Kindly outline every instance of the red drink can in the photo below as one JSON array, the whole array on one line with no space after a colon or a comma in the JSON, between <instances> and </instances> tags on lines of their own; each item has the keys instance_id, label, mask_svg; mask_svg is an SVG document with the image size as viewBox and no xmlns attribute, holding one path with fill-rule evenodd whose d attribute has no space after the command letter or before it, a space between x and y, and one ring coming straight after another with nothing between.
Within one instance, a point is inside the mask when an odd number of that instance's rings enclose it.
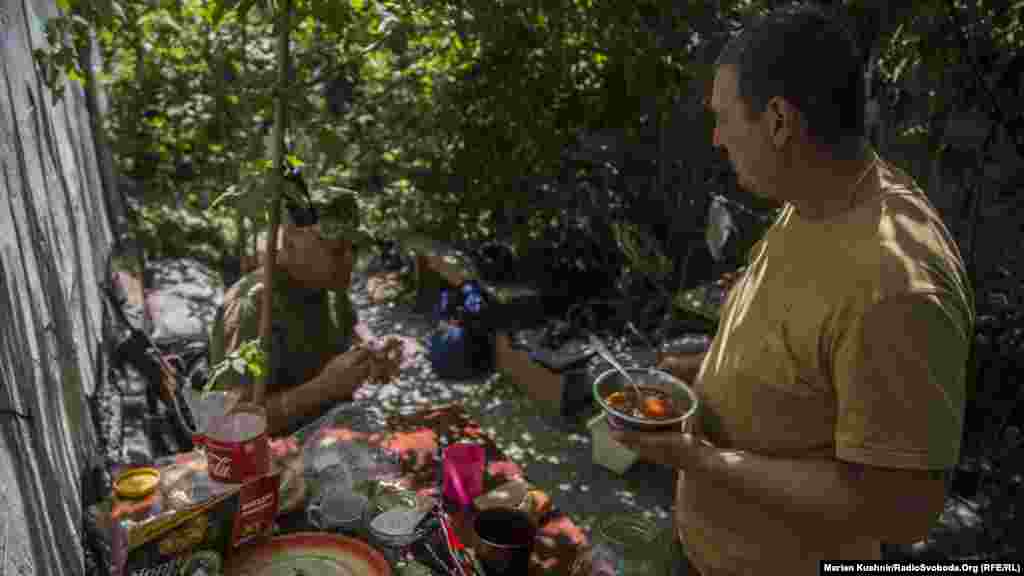
<instances>
[{"instance_id":1,"label":"red drink can","mask_svg":"<svg viewBox=\"0 0 1024 576\"><path fill-rule=\"evenodd\" d=\"M249 479L262 476L270 473L270 455L265 412L262 407L251 405L239 406L239 407L216 422L212 429L205 434L203 440L208 462L208 474L212 479L226 483L243 483Z\"/></svg>"}]
</instances>

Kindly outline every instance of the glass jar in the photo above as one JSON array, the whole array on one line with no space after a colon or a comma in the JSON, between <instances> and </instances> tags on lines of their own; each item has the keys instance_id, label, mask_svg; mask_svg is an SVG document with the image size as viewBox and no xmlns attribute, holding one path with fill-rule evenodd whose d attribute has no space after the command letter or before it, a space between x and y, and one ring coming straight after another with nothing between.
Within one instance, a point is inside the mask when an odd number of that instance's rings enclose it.
<instances>
[{"instance_id":1,"label":"glass jar","mask_svg":"<svg viewBox=\"0 0 1024 576\"><path fill-rule=\"evenodd\" d=\"M648 576L661 575L664 570L663 552L659 538L659 530L653 522L637 516L617 515L603 520L595 527L592 537L592 548L590 552L590 566L593 574L624 576Z\"/></svg>"}]
</instances>

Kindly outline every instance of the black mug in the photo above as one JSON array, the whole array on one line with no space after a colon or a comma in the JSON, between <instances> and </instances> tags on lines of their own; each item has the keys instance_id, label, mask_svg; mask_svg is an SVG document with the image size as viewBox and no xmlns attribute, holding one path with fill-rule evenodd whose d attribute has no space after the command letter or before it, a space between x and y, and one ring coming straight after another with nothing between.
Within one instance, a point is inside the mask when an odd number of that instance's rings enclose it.
<instances>
[{"instance_id":1,"label":"black mug","mask_svg":"<svg viewBox=\"0 0 1024 576\"><path fill-rule=\"evenodd\" d=\"M488 576L516 575L521 576L529 573L529 565L536 533L536 529L526 512L507 508L490 508L479 513L474 522L474 528L479 541L477 554Z\"/></svg>"}]
</instances>

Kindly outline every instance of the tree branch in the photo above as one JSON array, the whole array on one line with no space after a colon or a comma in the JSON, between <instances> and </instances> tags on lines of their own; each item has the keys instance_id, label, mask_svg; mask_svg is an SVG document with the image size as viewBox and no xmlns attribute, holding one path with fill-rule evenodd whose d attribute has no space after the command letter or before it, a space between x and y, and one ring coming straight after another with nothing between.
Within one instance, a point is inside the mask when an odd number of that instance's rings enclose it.
<instances>
[{"instance_id":1,"label":"tree branch","mask_svg":"<svg viewBox=\"0 0 1024 576\"><path fill-rule=\"evenodd\" d=\"M969 47L971 42L954 0L946 0L946 4L949 9L947 14L948 20L956 27L957 36L961 49L961 63L966 56L968 65L973 73L974 82L977 88L986 95L991 108L988 112L992 120L1008 131L1011 138L1015 143L1019 140L1017 135L1016 122L1009 122L1010 118L1002 108L997 97L988 86L984 74L992 71L983 68ZM992 138L986 138L986 147L987 147ZM986 148L982 148L981 153L985 154Z\"/></svg>"},{"instance_id":2,"label":"tree branch","mask_svg":"<svg viewBox=\"0 0 1024 576\"><path fill-rule=\"evenodd\" d=\"M284 140L287 117L286 94L278 94L275 103L275 119L271 169L269 177L272 185L271 192L270 223L266 249L265 275L260 328L260 335L268 368L256 381L252 400L257 404L262 404L268 380L276 376L277 363L273 355L272 318L274 285L273 281L276 265L277 243L278 230L281 214L281 200L283 192L284 181L281 167L285 156ZM284 88L287 84L290 61L289 43L291 0L283 0L278 17L278 86Z\"/></svg>"}]
</instances>

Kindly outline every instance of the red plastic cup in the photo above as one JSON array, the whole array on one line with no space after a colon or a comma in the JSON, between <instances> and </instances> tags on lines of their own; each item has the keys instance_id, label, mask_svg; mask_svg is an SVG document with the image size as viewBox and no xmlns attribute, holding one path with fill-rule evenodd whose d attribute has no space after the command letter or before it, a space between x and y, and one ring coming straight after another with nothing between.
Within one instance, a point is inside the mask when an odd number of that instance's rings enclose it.
<instances>
[{"instance_id":1,"label":"red plastic cup","mask_svg":"<svg viewBox=\"0 0 1024 576\"><path fill-rule=\"evenodd\" d=\"M470 443L456 443L445 448L443 455L443 484L442 493L445 500L464 508L470 507L475 499L483 493L483 481L486 464L486 451L484 446Z\"/></svg>"},{"instance_id":2,"label":"red plastic cup","mask_svg":"<svg viewBox=\"0 0 1024 576\"><path fill-rule=\"evenodd\" d=\"M238 407L233 412L216 421L215 425L204 436L203 440L208 462L208 475L215 480L227 483L244 483L249 479L262 476L270 473L270 461L269 444L266 432L266 418L263 409L257 406Z\"/></svg>"}]
</instances>

